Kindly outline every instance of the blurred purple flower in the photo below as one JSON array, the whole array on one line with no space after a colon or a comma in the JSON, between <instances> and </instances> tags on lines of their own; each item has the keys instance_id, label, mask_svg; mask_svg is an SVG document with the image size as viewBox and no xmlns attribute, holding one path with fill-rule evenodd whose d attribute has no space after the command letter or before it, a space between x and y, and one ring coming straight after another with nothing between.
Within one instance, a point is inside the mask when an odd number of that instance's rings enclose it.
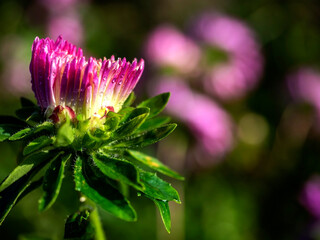
<instances>
[{"instance_id":1,"label":"blurred purple flower","mask_svg":"<svg viewBox=\"0 0 320 240\"><path fill-rule=\"evenodd\" d=\"M189 88L182 80L171 77L171 78L160 79L157 84L153 84L152 90L154 94L171 91L171 96L166 109L170 113L184 122L191 129L198 141L198 147L202 148L207 153L212 157L210 160L215 161L220 158L232 149L233 143L233 138L232 123L230 118L226 112L213 101L207 97L193 92ZM206 163L199 163L205 166Z\"/></svg>"},{"instance_id":2,"label":"blurred purple flower","mask_svg":"<svg viewBox=\"0 0 320 240\"><path fill-rule=\"evenodd\" d=\"M320 219L320 176L316 175L317 176L314 176L305 183L304 187L300 196L300 201L303 206L308 210L310 214L312 214L315 218Z\"/></svg>"},{"instance_id":3,"label":"blurred purple flower","mask_svg":"<svg viewBox=\"0 0 320 240\"><path fill-rule=\"evenodd\" d=\"M31 93L30 82L28 75L28 62L27 51L29 42L25 39L19 37L15 35L8 35L2 39L0 50L0 58L2 62L3 66L3 70L0 78L6 80L1 83L3 91L2 95L9 91L12 94L16 94L18 95Z\"/></svg>"},{"instance_id":4,"label":"blurred purple flower","mask_svg":"<svg viewBox=\"0 0 320 240\"><path fill-rule=\"evenodd\" d=\"M62 35L64 38L73 43L81 46L83 42L83 29L81 21L78 15L76 14L68 14L70 15L54 17L49 20L48 25L48 35L52 38L56 39L58 36Z\"/></svg>"},{"instance_id":5,"label":"blurred purple flower","mask_svg":"<svg viewBox=\"0 0 320 240\"><path fill-rule=\"evenodd\" d=\"M197 66L199 62L200 58L200 51L197 45L190 39L184 35L172 26L168 25L163 25L155 29L149 36L146 43L145 50L147 58L152 62L157 65L161 67L172 67L181 72L182 73L189 73L193 71Z\"/></svg>"},{"instance_id":6,"label":"blurred purple flower","mask_svg":"<svg viewBox=\"0 0 320 240\"><path fill-rule=\"evenodd\" d=\"M287 78L287 83L291 94L295 100L305 101L312 105L316 108L316 112L320 114L320 72L316 70L311 68L305 67L306 68L301 68L294 72L290 74Z\"/></svg>"},{"instance_id":7,"label":"blurred purple flower","mask_svg":"<svg viewBox=\"0 0 320 240\"><path fill-rule=\"evenodd\" d=\"M51 11L61 11L63 10L72 8L74 5L82 1L80 0L39 0L40 3L45 7Z\"/></svg>"},{"instance_id":8,"label":"blurred purple flower","mask_svg":"<svg viewBox=\"0 0 320 240\"><path fill-rule=\"evenodd\" d=\"M221 49L227 53L228 60L213 66L205 81L206 90L207 90L221 99L225 100L236 99L240 98L244 96L257 85L259 78L261 77L263 65L263 59L260 52L260 46L256 41L253 32L249 27L239 20L220 14L206 13L199 17L193 24L193 33L198 40L208 46Z\"/></svg>"}]
</instances>

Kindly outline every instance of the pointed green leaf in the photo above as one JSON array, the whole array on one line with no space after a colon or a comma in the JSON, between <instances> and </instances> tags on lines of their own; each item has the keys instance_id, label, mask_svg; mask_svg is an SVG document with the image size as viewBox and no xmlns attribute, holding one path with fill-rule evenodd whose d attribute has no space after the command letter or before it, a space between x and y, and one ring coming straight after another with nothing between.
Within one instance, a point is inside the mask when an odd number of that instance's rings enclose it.
<instances>
[{"instance_id":1,"label":"pointed green leaf","mask_svg":"<svg viewBox=\"0 0 320 240\"><path fill-rule=\"evenodd\" d=\"M84 210L73 214L68 217L65 226L64 239L74 240L79 239L77 240L84 239L82 240L91 239L95 239L95 234L94 227L90 220L90 211L87 209Z\"/></svg>"},{"instance_id":2,"label":"pointed green leaf","mask_svg":"<svg viewBox=\"0 0 320 240\"><path fill-rule=\"evenodd\" d=\"M8 214L17 201L21 196L25 190L27 190L30 185L30 182L33 176L38 172L53 158L57 156L57 153L51 152L39 152L28 156L19 166L15 168L5 180L1 183L0 188L0 225Z\"/></svg>"},{"instance_id":3,"label":"pointed green leaf","mask_svg":"<svg viewBox=\"0 0 320 240\"><path fill-rule=\"evenodd\" d=\"M149 114L150 110L151 109L144 107L140 107L142 108L131 108L131 110L128 110L125 114L124 112L123 116L120 121L120 124L122 124L126 123L135 118L138 116L142 115L143 114Z\"/></svg>"},{"instance_id":4,"label":"pointed green leaf","mask_svg":"<svg viewBox=\"0 0 320 240\"><path fill-rule=\"evenodd\" d=\"M0 124L0 142L4 141L8 139L10 137L21 130L21 126L12 124Z\"/></svg>"},{"instance_id":5,"label":"pointed green leaf","mask_svg":"<svg viewBox=\"0 0 320 240\"><path fill-rule=\"evenodd\" d=\"M147 195L153 198L161 200L165 200L170 201L174 200L175 202L180 203L180 199L177 191L170 184L163 180L159 178L156 174L148 172L141 170L139 174L140 176L140 181L144 184L145 188L142 192Z\"/></svg>"},{"instance_id":6,"label":"pointed green leaf","mask_svg":"<svg viewBox=\"0 0 320 240\"><path fill-rule=\"evenodd\" d=\"M27 155L31 153L47 146L48 146L53 143L53 139L46 136L40 136L32 141L25 147L23 151L23 155Z\"/></svg>"},{"instance_id":7,"label":"pointed green leaf","mask_svg":"<svg viewBox=\"0 0 320 240\"><path fill-rule=\"evenodd\" d=\"M15 111L16 116L21 119L23 120L27 120L31 115L36 114L40 114L40 109L36 106L27 106L29 107L24 107Z\"/></svg>"},{"instance_id":8,"label":"pointed green leaf","mask_svg":"<svg viewBox=\"0 0 320 240\"><path fill-rule=\"evenodd\" d=\"M116 159L109 156L103 155L101 154L97 154L93 156L93 158L94 162L101 172L110 178L116 180L121 181L136 188L136 189L141 190L143 187L139 181L137 169L131 163L124 160Z\"/></svg>"},{"instance_id":9,"label":"pointed green leaf","mask_svg":"<svg viewBox=\"0 0 320 240\"><path fill-rule=\"evenodd\" d=\"M9 136L9 140L14 141L22 139L32 132L32 129L30 128L25 128L14 134L10 137Z\"/></svg>"},{"instance_id":10,"label":"pointed green leaf","mask_svg":"<svg viewBox=\"0 0 320 240\"><path fill-rule=\"evenodd\" d=\"M156 96L146 100L146 101L141 102L138 106L139 107L146 107L150 108L150 111L149 118L151 118L159 114L165 107L169 99L170 95L170 93L163 93L161 94Z\"/></svg>"},{"instance_id":11,"label":"pointed green leaf","mask_svg":"<svg viewBox=\"0 0 320 240\"><path fill-rule=\"evenodd\" d=\"M91 166L92 163L85 163L86 160L83 160L81 156L79 156L76 161L74 169L74 178L76 186L76 190L81 192L90 199L101 206L105 210L120 218L124 220L131 221L135 221L137 217L134 210L127 199L116 189L111 186L108 182L106 178L102 173L98 174L98 169L93 170L94 166Z\"/></svg>"},{"instance_id":12,"label":"pointed green leaf","mask_svg":"<svg viewBox=\"0 0 320 240\"><path fill-rule=\"evenodd\" d=\"M137 151L130 150L126 151L135 159L140 162L144 164L150 168L163 174L180 180L183 180L184 178L174 171L169 168L157 159L153 157L147 155Z\"/></svg>"},{"instance_id":13,"label":"pointed green leaf","mask_svg":"<svg viewBox=\"0 0 320 240\"><path fill-rule=\"evenodd\" d=\"M148 115L148 113L144 113L133 118L124 124L113 132L113 137L118 138L120 138L131 134L132 133L144 122Z\"/></svg>"},{"instance_id":14,"label":"pointed green leaf","mask_svg":"<svg viewBox=\"0 0 320 240\"><path fill-rule=\"evenodd\" d=\"M169 206L168 201L165 201L156 199L152 199L157 207L159 211L163 222L166 229L169 234L171 230L171 219Z\"/></svg>"},{"instance_id":15,"label":"pointed green leaf","mask_svg":"<svg viewBox=\"0 0 320 240\"><path fill-rule=\"evenodd\" d=\"M143 123L136 131L136 132L140 132L147 131L152 129L157 128L161 126L170 122L170 117L163 116L165 117L159 116L161 117L155 117L151 119L148 119L145 121Z\"/></svg>"},{"instance_id":16,"label":"pointed green leaf","mask_svg":"<svg viewBox=\"0 0 320 240\"><path fill-rule=\"evenodd\" d=\"M110 142L106 148L114 149L117 148L122 148L127 149L132 148L141 148L155 143L166 137L168 135L175 129L177 125L175 124L167 124L167 125L144 132L131 135L132 136L121 138L121 139Z\"/></svg>"},{"instance_id":17,"label":"pointed green leaf","mask_svg":"<svg viewBox=\"0 0 320 240\"><path fill-rule=\"evenodd\" d=\"M28 156L17 166L1 184L0 187L0 192L2 191L19 179L30 172L36 172L42 168L45 165L52 159L60 155L60 153L51 152L45 151L41 151Z\"/></svg>"},{"instance_id":18,"label":"pointed green leaf","mask_svg":"<svg viewBox=\"0 0 320 240\"><path fill-rule=\"evenodd\" d=\"M123 105L123 107L128 107L132 105L136 98L135 94L133 93L135 92L131 92L130 94L125 101Z\"/></svg>"},{"instance_id":19,"label":"pointed green leaf","mask_svg":"<svg viewBox=\"0 0 320 240\"><path fill-rule=\"evenodd\" d=\"M49 122L45 122L43 123L38 125L33 128L26 128L21 130L10 137L9 140L13 141L20 140L24 139L38 133L42 132L46 132L50 133L53 132L54 128L54 127L53 123Z\"/></svg>"},{"instance_id":20,"label":"pointed green leaf","mask_svg":"<svg viewBox=\"0 0 320 240\"><path fill-rule=\"evenodd\" d=\"M53 161L48 169L45 174L44 178L43 189L44 193L42 197L39 201L39 211L44 211L51 207L57 198L59 194L64 176L64 171L66 163L70 158L73 154L69 154L67 155L61 156L57 158Z\"/></svg>"}]
</instances>

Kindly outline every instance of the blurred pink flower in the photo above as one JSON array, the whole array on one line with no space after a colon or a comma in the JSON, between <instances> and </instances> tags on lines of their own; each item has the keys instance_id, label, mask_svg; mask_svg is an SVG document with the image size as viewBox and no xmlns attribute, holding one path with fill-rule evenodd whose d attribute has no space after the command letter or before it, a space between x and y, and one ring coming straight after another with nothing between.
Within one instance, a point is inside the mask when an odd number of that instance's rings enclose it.
<instances>
[{"instance_id":1,"label":"blurred pink flower","mask_svg":"<svg viewBox=\"0 0 320 240\"><path fill-rule=\"evenodd\" d=\"M189 73L193 71L197 66L199 62L200 58L200 51L197 45L190 39L184 35L172 26L168 25L163 25L155 29L149 36L146 43L145 50L148 60L161 67L172 67L181 72L182 73Z\"/></svg>"},{"instance_id":2,"label":"blurred pink flower","mask_svg":"<svg viewBox=\"0 0 320 240\"><path fill-rule=\"evenodd\" d=\"M19 95L23 94L27 94L31 93L31 88L30 79L28 76L28 55L25 49L29 50L28 40L19 37L15 35L8 35L2 39L0 50L0 58L2 62L3 66L1 77L3 80L1 83L2 90L1 94L5 94L7 93Z\"/></svg>"},{"instance_id":3,"label":"blurred pink flower","mask_svg":"<svg viewBox=\"0 0 320 240\"><path fill-rule=\"evenodd\" d=\"M45 7L51 11L59 11L64 10L70 8L71 8L76 4L84 0L39 0L40 3Z\"/></svg>"},{"instance_id":4,"label":"blurred pink flower","mask_svg":"<svg viewBox=\"0 0 320 240\"><path fill-rule=\"evenodd\" d=\"M320 112L320 72L316 70L311 68L305 67L306 68L301 68L294 72L290 74L287 78L287 83L291 94L295 100L305 101L313 105L316 109L319 114Z\"/></svg>"},{"instance_id":5,"label":"blurred pink flower","mask_svg":"<svg viewBox=\"0 0 320 240\"><path fill-rule=\"evenodd\" d=\"M62 35L64 38L73 43L81 46L83 42L83 29L81 21L78 15L76 14L68 14L70 15L57 16L50 19L48 23L48 28L47 32L50 37L56 39L58 36Z\"/></svg>"},{"instance_id":6,"label":"blurred pink flower","mask_svg":"<svg viewBox=\"0 0 320 240\"><path fill-rule=\"evenodd\" d=\"M205 81L205 86L207 90L218 97L223 100L237 99L244 96L257 85L259 78L261 77L263 65L263 58L260 52L260 46L256 41L253 32L249 27L239 20L220 14L206 13L199 17L193 24L193 32L197 39L205 44L225 51L228 56L228 60L212 67Z\"/></svg>"},{"instance_id":7,"label":"blurred pink flower","mask_svg":"<svg viewBox=\"0 0 320 240\"><path fill-rule=\"evenodd\" d=\"M319 219L320 219L320 176L316 175L317 176L314 176L305 183L304 187L300 196L300 201L303 206L308 210L310 214Z\"/></svg>"},{"instance_id":8,"label":"blurred pink flower","mask_svg":"<svg viewBox=\"0 0 320 240\"><path fill-rule=\"evenodd\" d=\"M232 149L233 143L233 138L232 123L230 118L226 112L213 101L209 98L203 95L192 92L186 84L182 80L171 77L171 78L160 79L155 85L153 81L153 94L171 91L171 96L166 109L170 113L184 122L191 129L198 141L198 146L212 157L209 161L215 161L223 156ZM208 163L199 163L202 165L208 165Z\"/></svg>"}]
</instances>

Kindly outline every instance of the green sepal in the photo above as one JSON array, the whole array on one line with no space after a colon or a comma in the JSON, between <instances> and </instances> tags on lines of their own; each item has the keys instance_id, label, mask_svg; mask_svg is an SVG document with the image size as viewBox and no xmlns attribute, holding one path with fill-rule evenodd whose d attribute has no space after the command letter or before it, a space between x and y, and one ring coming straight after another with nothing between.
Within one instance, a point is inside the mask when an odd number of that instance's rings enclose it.
<instances>
[{"instance_id":1,"label":"green sepal","mask_svg":"<svg viewBox=\"0 0 320 240\"><path fill-rule=\"evenodd\" d=\"M132 207L127 199L116 189L109 184L107 178L94 166L90 163L86 162L83 156L79 156L75 162L74 171L74 177L76 188L76 190L81 192L90 199L96 203L103 208L103 209L120 218L127 221L136 221L137 218L135 210Z\"/></svg>"},{"instance_id":2,"label":"green sepal","mask_svg":"<svg viewBox=\"0 0 320 240\"><path fill-rule=\"evenodd\" d=\"M73 143L73 142L75 138L74 134L74 130L70 121L66 121L66 122L62 124L58 130L56 137L55 145L58 147L65 147Z\"/></svg>"},{"instance_id":3,"label":"green sepal","mask_svg":"<svg viewBox=\"0 0 320 240\"><path fill-rule=\"evenodd\" d=\"M106 131L111 132L115 130L118 126L120 122L120 118L117 116L113 116L111 117L107 117L107 118L104 124L105 128Z\"/></svg>"},{"instance_id":4,"label":"green sepal","mask_svg":"<svg viewBox=\"0 0 320 240\"><path fill-rule=\"evenodd\" d=\"M43 151L44 152L38 152L34 154L30 155L24 159L22 163L13 170L5 180L1 183L0 188L0 224L1 224L16 202L21 195L28 187L33 176L38 172L53 158L57 157L60 153Z\"/></svg>"},{"instance_id":5,"label":"green sepal","mask_svg":"<svg viewBox=\"0 0 320 240\"><path fill-rule=\"evenodd\" d=\"M131 134L137 129L138 129L148 116L148 113L149 109L145 109L148 111L133 118L132 118L114 131L112 135L115 138L119 138L127 136Z\"/></svg>"},{"instance_id":6,"label":"green sepal","mask_svg":"<svg viewBox=\"0 0 320 240\"><path fill-rule=\"evenodd\" d=\"M35 139L30 142L29 143L23 150L23 155L27 155L38 150L39 150L52 144L54 140L53 139L49 137L44 135L45 136L41 136Z\"/></svg>"},{"instance_id":7,"label":"green sepal","mask_svg":"<svg viewBox=\"0 0 320 240\"><path fill-rule=\"evenodd\" d=\"M136 132L140 132L147 131L152 129L157 128L165 124L169 123L171 119L170 117L163 116L159 116L157 117L153 117L155 118L148 119L145 121L143 123L136 131Z\"/></svg>"},{"instance_id":8,"label":"green sepal","mask_svg":"<svg viewBox=\"0 0 320 240\"><path fill-rule=\"evenodd\" d=\"M133 93L135 92L131 92L129 96L127 98L122 106L124 109L124 107L128 107L132 105L136 98L135 94Z\"/></svg>"},{"instance_id":9,"label":"green sepal","mask_svg":"<svg viewBox=\"0 0 320 240\"><path fill-rule=\"evenodd\" d=\"M137 107L146 107L150 108L150 111L149 118L151 118L159 114L165 107L169 99L170 95L169 91L168 93L163 93L156 96L148 99L140 103Z\"/></svg>"},{"instance_id":10,"label":"green sepal","mask_svg":"<svg viewBox=\"0 0 320 240\"><path fill-rule=\"evenodd\" d=\"M142 192L147 195L153 198L161 200L172 201L172 200L178 203L181 203L178 192L168 183L165 181L161 179L154 173L147 172L142 170L139 171L140 180L145 187L145 188Z\"/></svg>"},{"instance_id":11,"label":"green sepal","mask_svg":"<svg viewBox=\"0 0 320 240\"><path fill-rule=\"evenodd\" d=\"M169 234L171 230L171 219L170 210L169 206L168 201L165 201L151 198L157 207L160 213L161 217L161 218L166 229Z\"/></svg>"},{"instance_id":12,"label":"green sepal","mask_svg":"<svg viewBox=\"0 0 320 240\"><path fill-rule=\"evenodd\" d=\"M168 135L175 129L177 125L175 124L168 124L161 127L150 130L145 132L134 134L128 137L121 138L121 139L110 142L105 148L110 149L132 149L141 148L155 143L166 137Z\"/></svg>"},{"instance_id":13,"label":"green sepal","mask_svg":"<svg viewBox=\"0 0 320 240\"><path fill-rule=\"evenodd\" d=\"M33 136L41 132L45 132L52 133L54 130L54 124L50 122L43 122L43 123L36 126L32 128L27 128L23 129L9 137L9 140L14 141L18 140L22 140L29 137Z\"/></svg>"},{"instance_id":14,"label":"green sepal","mask_svg":"<svg viewBox=\"0 0 320 240\"><path fill-rule=\"evenodd\" d=\"M136 160L142 163L152 169L163 174L180 180L184 180L184 177L183 177L176 172L172 170L157 159L151 156L149 156L140 152L132 150L127 150L127 151L130 155L132 157Z\"/></svg>"},{"instance_id":15,"label":"green sepal","mask_svg":"<svg viewBox=\"0 0 320 240\"><path fill-rule=\"evenodd\" d=\"M82 239L84 240L95 239L95 232L94 227L90 220L90 211L89 209L85 209L81 211L73 214L68 217L65 226L64 239L74 240L78 240Z\"/></svg>"},{"instance_id":16,"label":"green sepal","mask_svg":"<svg viewBox=\"0 0 320 240\"><path fill-rule=\"evenodd\" d=\"M120 181L129 185L137 189L138 190L142 190L143 188L140 181L139 180L139 176L137 170L134 165L133 165L129 162L125 160L116 159L106 155L98 154L94 154L93 157L93 161L103 174L112 179Z\"/></svg>"},{"instance_id":17,"label":"green sepal","mask_svg":"<svg viewBox=\"0 0 320 240\"><path fill-rule=\"evenodd\" d=\"M44 177L43 188L44 193L40 200L39 201L39 211L44 211L51 207L53 205L59 194L64 176L64 171L66 163L70 158L73 154L69 154L65 155L61 155L52 162L50 166L47 170Z\"/></svg>"}]
</instances>

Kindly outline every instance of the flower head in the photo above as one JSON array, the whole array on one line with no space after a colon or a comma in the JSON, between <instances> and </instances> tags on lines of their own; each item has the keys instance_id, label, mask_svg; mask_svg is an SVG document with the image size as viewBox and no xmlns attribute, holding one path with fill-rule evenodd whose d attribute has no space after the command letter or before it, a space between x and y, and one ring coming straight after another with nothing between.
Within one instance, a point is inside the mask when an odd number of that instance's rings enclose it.
<instances>
[{"instance_id":1,"label":"flower head","mask_svg":"<svg viewBox=\"0 0 320 240\"><path fill-rule=\"evenodd\" d=\"M87 60L83 55L82 49L77 47L63 39L60 35L55 42L50 38L42 39L36 38L32 47L32 57L30 67L32 87L36 98L41 108L47 112L47 116L53 112L55 108L59 106L71 108L76 115L81 114L86 119L96 115L103 116L107 111L111 110L116 112L120 110L124 102L135 86L140 78L144 69L144 62L142 58L139 63L136 58L132 63L128 62L125 58L115 60L114 55L109 59L96 59L91 57Z\"/></svg>"}]
</instances>

